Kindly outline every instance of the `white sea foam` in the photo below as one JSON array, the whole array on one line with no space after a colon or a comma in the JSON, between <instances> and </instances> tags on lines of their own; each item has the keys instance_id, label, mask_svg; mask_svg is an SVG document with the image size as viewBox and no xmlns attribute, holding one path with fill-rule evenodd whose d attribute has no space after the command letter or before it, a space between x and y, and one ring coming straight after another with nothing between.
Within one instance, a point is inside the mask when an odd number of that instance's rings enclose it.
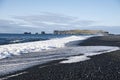
<instances>
[{"instance_id":1,"label":"white sea foam","mask_svg":"<svg viewBox=\"0 0 120 80\"><path fill-rule=\"evenodd\" d=\"M49 52L49 50L38 52L27 54L22 55L18 56L14 56L13 58L9 58L0 60L0 75L3 75L15 72L16 71L23 70L29 67L36 65L45 63L50 61L64 59L69 59L61 62L59 63L73 63L82 61L87 60L88 60L91 58L87 56L91 56L101 54L107 52L118 50L120 49L118 47L104 46L79 46L75 47L66 47L58 49L50 50ZM81 56L76 56L79 55Z\"/></svg>"},{"instance_id":2,"label":"white sea foam","mask_svg":"<svg viewBox=\"0 0 120 80\"><path fill-rule=\"evenodd\" d=\"M68 60L61 61L60 63L74 63L82 61L89 60L91 58L84 56L73 56L75 57L71 57L67 58Z\"/></svg>"},{"instance_id":3,"label":"white sea foam","mask_svg":"<svg viewBox=\"0 0 120 80\"><path fill-rule=\"evenodd\" d=\"M83 40L91 36L69 36L71 37L60 38L54 39L43 41L30 42L24 43L13 44L5 45L1 45L0 48L0 59L1 59L12 56L13 55L20 55L22 53L36 52L40 52L41 51L55 48L59 48L64 47L66 43L77 40Z\"/></svg>"},{"instance_id":4,"label":"white sea foam","mask_svg":"<svg viewBox=\"0 0 120 80\"><path fill-rule=\"evenodd\" d=\"M119 47L103 46L88 46L84 47L79 47L80 54L81 53L84 55L77 56L73 56L66 58L68 59L60 62L61 63L74 63L82 61L89 60L90 58L90 56L98 55L101 54L114 51L119 50Z\"/></svg>"}]
</instances>

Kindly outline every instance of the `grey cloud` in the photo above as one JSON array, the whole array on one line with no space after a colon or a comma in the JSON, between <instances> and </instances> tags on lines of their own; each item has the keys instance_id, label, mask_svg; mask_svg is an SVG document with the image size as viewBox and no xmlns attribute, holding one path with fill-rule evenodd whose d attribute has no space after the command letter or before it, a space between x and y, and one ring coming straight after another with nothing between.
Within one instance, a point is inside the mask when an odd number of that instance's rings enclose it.
<instances>
[{"instance_id":1,"label":"grey cloud","mask_svg":"<svg viewBox=\"0 0 120 80\"><path fill-rule=\"evenodd\" d=\"M31 28L27 28L14 23L14 21L10 20L0 20L0 33L19 33L23 32L27 30L28 31L33 30ZM11 25L11 23L12 23L12 24Z\"/></svg>"},{"instance_id":2,"label":"grey cloud","mask_svg":"<svg viewBox=\"0 0 120 80\"><path fill-rule=\"evenodd\" d=\"M62 27L67 28L73 27L76 28L86 26L93 24L95 21L89 20L80 20L79 18L70 16L63 15L59 14L49 13L43 13L39 15L25 16L18 16L14 17L15 19L22 20L28 23L28 24L32 24L31 25L39 27L39 28L42 27L48 28L49 26L52 30L53 27L57 27L59 29L64 28Z\"/></svg>"},{"instance_id":3,"label":"grey cloud","mask_svg":"<svg viewBox=\"0 0 120 80\"><path fill-rule=\"evenodd\" d=\"M58 30L73 29L81 29L81 27L85 27L90 26L90 25L95 23L95 21L89 20L80 20L79 18L70 16L63 15L59 14L52 13L48 13L44 12L46 13L41 13L40 15L36 15L24 16L17 16L11 17L14 19L10 20L0 20L0 32L21 32L28 31L35 32L39 32L43 31L43 30L48 32L52 32L52 31L57 29Z\"/></svg>"},{"instance_id":4,"label":"grey cloud","mask_svg":"<svg viewBox=\"0 0 120 80\"><path fill-rule=\"evenodd\" d=\"M17 16L13 18L19 19L30 22L48 22L61 23L67 23L65 24L69 23L68 24L78 23L78 22L83 24L84 22L84 24L94 22L91 20L92 21L84 20L80 20L79 18L70 16L63 15L51 13L46 13L38 15L26 16Z\"/></svg>"},{"instance_id":5,"label":"grey cloud","mask_svg":"<svg viewBox=\"0 0 120 80\"><path fill-rule=\"evenodd\" d=\"M0 25L2 26L7 25L11 25L9 24L14 22L13 21L7 20L0 20Z\"/></svg>"},{"instance_id":6,"label":"grey cloud","mask_svg":"<svg viewBox=\"0 0 120 80\"><path fill-rule=\"evenodd\" d=\"M30 21L34 22L38 21L41 22L39 21L44 22L42 21L50 22L54 22L59 23L64 22L65 23L69 23L69 22L74 20L78 18L74 17L68 16L57 14L49 13L46 13L38 15L26 16L18 16L13 18L21 19L26 21Z\"/></svg>"}]
</instances>

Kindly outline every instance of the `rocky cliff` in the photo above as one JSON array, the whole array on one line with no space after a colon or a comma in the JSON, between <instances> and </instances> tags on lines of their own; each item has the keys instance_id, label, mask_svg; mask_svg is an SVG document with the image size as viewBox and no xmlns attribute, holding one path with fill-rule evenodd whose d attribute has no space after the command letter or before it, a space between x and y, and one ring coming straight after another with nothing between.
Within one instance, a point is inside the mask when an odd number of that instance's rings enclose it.
<instances>
[{"instance_id":1,"label":"rocky cliff","mask_svg":"<svg viewBox=\"0 0 120 80\"><path fill-rule=\"evenodd\" d=\"M105 35L109 34L109 32L101 30L66 30L62 31L56 30L55 29L54 34L101 34Z\"/></svg>"}]
</instances>

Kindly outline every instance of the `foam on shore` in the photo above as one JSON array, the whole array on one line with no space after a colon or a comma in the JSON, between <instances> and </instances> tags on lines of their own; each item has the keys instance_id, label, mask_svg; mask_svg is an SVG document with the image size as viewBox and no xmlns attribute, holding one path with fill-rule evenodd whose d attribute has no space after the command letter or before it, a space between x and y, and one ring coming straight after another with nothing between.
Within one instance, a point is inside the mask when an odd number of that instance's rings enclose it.
<instances>
[{"instance_id":1,"label":"foam on shore","mask_svg":"<svg viewBox=\"0 0 120 80\"><path fill-rule=\"evenodd\" d=\"M0 61L0 75L3 75L12 73L16 71L23 70L30 67L37 65L38 65L52 61L57 60L67 59L69 60L65 60L64 62L64 60L61 62L59 63L74 63L82 61L88 60L91 58L87 56L91 56L96 55L108 52L113 51L119 50L119 47L103 46L78 46L76 47L66 47L62 48L49 51L48 50L46 51L34 53L26 54L18 56L14 56L14 58L9 58L1 60Z\"/></svg>"},{"instance_id":2,"label":"foam on shore","mask_svg":"<svg viewBox=\"0 0 120 80\"><path fill-rule=\"evenodd\" d=\"M82 61L89 60L90 59L90 55L91 56L97 55L110 52L118 50L120 50L120 48L119 47L105 46L86 46L82 47L80 49L80 47L78 48L82 51L79 52L83 54L84 55L77 56L73 56L66 58L68 59L60 62L61 63L76 63Z\"/></svg>"},{"instance_id":3,"label":"foam on shore","mask_svg":"<svg viewBox=\"0 0 120 80\"><path fill-rule=\"evenodd\" d=\"M67 37L54 39L43 41L30 42L24 43L13 44L3 45L0 46L0 59L1 59L12 56L13 55L19 55L23 53L38 52L45 50L51 49L64 47L66 43L73 41L80 40L84 40L88 38L89 37L91 36L69 36L71 37Z\"/></svg>"}]
</instances>

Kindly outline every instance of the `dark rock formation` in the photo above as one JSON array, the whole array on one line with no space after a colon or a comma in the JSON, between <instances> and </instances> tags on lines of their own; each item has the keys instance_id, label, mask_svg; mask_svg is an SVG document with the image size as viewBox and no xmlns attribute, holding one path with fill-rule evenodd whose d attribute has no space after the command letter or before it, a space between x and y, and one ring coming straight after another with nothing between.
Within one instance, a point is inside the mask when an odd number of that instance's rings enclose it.
<instances>
[{"instance_id":1,"label":"dark rock formation","mask_svg":"<svg viewBox=\"0 0 120 80\"><path fill-rule=\"evenodd\" d=\"M43 32L42 30L41 34L45 34L44 30Z\"/></svg>"},{"instance_id":2,"label":"dark rock formation","mask_svg":"<svg viewBox=\"0 0 120 80\"><path fill-rule=\"evenodd\" d=\"M24 34L31 34L31 32L24 32Z\"/></svg>"},{"instance_id":3,"label":"dark rock formation","mask_svg":"<svg viewBox=\"0 0 120 80\"><path fill-rule=\"evenodd\" d=\"M37 32L34 34L38 35L40 33Z\"/></svg>"}]
</instances>

